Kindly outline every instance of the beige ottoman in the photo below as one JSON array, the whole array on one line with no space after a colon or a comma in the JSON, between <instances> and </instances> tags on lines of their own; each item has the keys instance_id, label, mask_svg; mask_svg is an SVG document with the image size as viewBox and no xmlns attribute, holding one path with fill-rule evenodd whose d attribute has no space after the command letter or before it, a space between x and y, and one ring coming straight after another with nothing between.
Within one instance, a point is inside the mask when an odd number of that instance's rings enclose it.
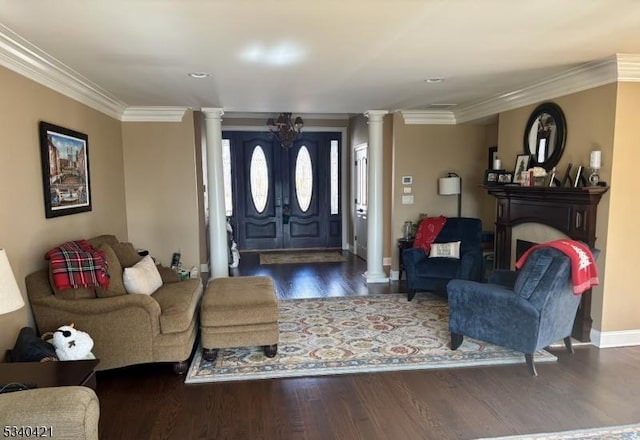
<instances>
[{"instance_id":1,"label":"beige ottoman","mask_svg":"<svg viewBox=\"0 0 640 440\"><path fill-rule=\"evenodd\" d=\"M273 358L277 352L277 344L279 339L278 320L278 309L273 280L265 276L246 276L242 277L216 278L209 283L203 297L200 311L201 333L201 341L203 348L203 357L208 361L215 360L218 348L252 346L263 346L265 355Z\"/></svg>"}]
</instances>

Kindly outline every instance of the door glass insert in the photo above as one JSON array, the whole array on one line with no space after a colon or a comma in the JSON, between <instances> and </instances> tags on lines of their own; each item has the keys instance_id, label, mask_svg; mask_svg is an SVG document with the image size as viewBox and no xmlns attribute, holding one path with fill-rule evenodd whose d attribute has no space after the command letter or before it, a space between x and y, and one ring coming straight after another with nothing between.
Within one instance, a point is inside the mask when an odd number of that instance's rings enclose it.
<instances>
[{"instance_id":1,"label":"door glass insert","mask_svg":"<svg viewBox=\"0 0 640 440\"><path fill-rule=\"evenodd\" d=\"M339 194L338 183L339 185L338 174L338 140L332 140L330 150L330 214L335 215L339 213L338 208Z\"/></svg>"},{"instance_id":2,"label":"door glass insert","mask_svg":"<svg viewBox=\"0 0 640 440\"><path fill-rule=\"evenodd\" d=\"M295 170L295 187L298 204L302 212L308 211L311 202L313 185L312 165L309 151L306 146L303 145L300 149L297 156Z\"/></svg>"},{"instance_id":3,"label":"door glass insert","mask_svg":"<svg viewBox=\"0 0 640 440\"><path fill-rule=\"evenodd\" d=\"M267 202L269 184L268 169L266 158L263 148L258 144L253 151L250 164L250 181L251 197L257 212L261 213L265 210Z\"/></svg>"}]
</instances>

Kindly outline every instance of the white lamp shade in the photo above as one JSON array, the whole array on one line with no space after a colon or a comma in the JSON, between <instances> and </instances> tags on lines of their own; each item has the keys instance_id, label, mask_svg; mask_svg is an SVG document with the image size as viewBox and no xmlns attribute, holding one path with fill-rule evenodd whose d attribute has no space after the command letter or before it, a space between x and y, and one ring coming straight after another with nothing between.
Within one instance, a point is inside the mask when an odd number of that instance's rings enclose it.
<instances>
[{"instance_id":1,"label":"white lamp shade","mask_svg":"<svg viewBox=\"0 0 640 440\"><path fill-rule=\"evenodd\" d=\"M438 191L439 195L456 195L461 193L461 179L457 175L453 177L445 177L439 179L439 184Z\"/></svg>"},{"instance_id":2,"label":"white lamp shade","mask_svg":"<svg viewBox=\"0 0 640 440\"><path fill-rule=\"evenodd\" d=\"M0 249L0 314L8 313L16 310L24 306L24 302L20 291L8 260L5 249Z\"/></svg>"}]
</instances>

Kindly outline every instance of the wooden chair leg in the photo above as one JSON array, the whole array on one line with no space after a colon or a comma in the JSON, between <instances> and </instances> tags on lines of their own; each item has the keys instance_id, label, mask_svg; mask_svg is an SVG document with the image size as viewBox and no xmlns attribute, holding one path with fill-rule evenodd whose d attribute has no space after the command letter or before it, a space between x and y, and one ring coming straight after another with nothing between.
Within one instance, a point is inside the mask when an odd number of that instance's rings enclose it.
<instances>
[{"instance_id":1,"label":"wooden chair leg","mask_svg":"<svg viewBox=\"0 0 640 440\"><path fill-rule=\"evenodd\" d=\"M568 352L572 354L574 353L574 349L573 349L571 336L569 336L565 338L564 339L565 346Z\"/></svg>"},{"instance_id":2,"label":"wooden chair leg","mask_svg":"<svg viewBox=\"0 0 640 440\"><path fill-rule=\"evenodd\" d=\"M451 344L450 346L451 350L455 350L460 347L460 346L463 342L464 337L460 334L454 333L452 331L451 336Z\"/></svg>"},{"instance_id":3,"label":"wooden chair leg","mask_svg":"<svg viewBox=\"0 0 640 440\"><path fill-rule=\"evenodd\" d=\"M534 363L533 357L533 353L526 353L525 356L526 363L529 371L532 376L537 376L537 372Z\"/></svg>"},{"instance_id":4,"label":"wooden chair leg","mask_svg":"<svg viewBox=\"0 0 640 440\"><path fill-rule=\"evenodd\" d=\"M173 364L173 370L176 375L181 375L185 374L188 368L188 364L186 359L185 361L183 361L177 362Z\"/></svg>"},{"instance_id":5,"label":"wooden chair leg","mask_svg":"<svg viewBox=\"0 0 640 440\"><path fill-rule=\"evenodd\" d=\"M272 344L274 345L267 345L263 346L264 353L266 357L271 358L275 357L277 353L277 344Z\"/></svg>"},{"instance_id":6,"label":"wooden chair leg","mask_svg":"<svg viewBox=\"0 0 640 440\"><path fill-rule=\"evenodd\" d=\"M203 358L208 362L213 362L215 361L217 357L218 351L217 349L203 349Z\"/></svg>"}]
</instances>

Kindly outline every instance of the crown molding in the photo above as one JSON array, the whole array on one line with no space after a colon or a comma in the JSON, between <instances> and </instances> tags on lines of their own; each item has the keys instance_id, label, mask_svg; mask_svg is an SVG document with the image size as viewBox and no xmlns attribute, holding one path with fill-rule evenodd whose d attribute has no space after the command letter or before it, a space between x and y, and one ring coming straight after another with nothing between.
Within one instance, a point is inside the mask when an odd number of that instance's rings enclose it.
<instances>
[{"instance_id":1,"label":"crown molding","mask_svg":"<svg viewBox=\"0 0 640 440\"><path fill-rule=\"evenodd\" d=\"M617 54L618 77L618 81L625 82L640 82L640 54Z\"/></svg>"},{"instance_id":2,"label":"crown molding","mask_svg":"<svg viewBox=\"0 0 640 440\"><path fill-rule=\"evenodd\" d=\"M458 107L454 110L400 110L406 124L456 124L474 121L523 106L615 82L640 82L640 54L616 54L607 58L586 63L549 77L532 85ZM131 107L109 92L23 38L4 25L0 24L0 65L109 116L125 122L137 121L180 122L188 107ZM347 120L352 116L348 114L300 114L305 119ZM230 112L225 115L229 118L266 118L274 113L254 113ZM367 112L373 115L375 111Z\"/></svg>"},{"instance_id":3,"label":"crown molding","mask_svg":"<svg viewBox=\"0 0 640 440\"><path fill-rule=\"evenodd\" d=\"M122 114L120 120L124 122L181 122L185 113L190 107L151 106L147 107L127 107Z\"/></svg>"},{"instance_id":4,"label":"crown molding","mask_svg":"<svg viewBox=\"0 0 640 440\"><path fill-rule=\"evenodd\" d=\"M586 63L549 77L532 85L469 104L461 106L454 111L457 123L462 123L543 101L578 92L618 81L617 57L613 56L605 59Z\"/></svg>"},{"instance_id":5,"label":"crown molding","mask_svg":"<svg viewBox=\"0 0 640 440\"><path fill-rule=\"evenodd\" d=\"M640 55L634 54L617 54L606 58L582 64L523 88L504 93L468 104L460 106L452 111L412 110L401 110L406 124L457 124L475 121L495 115L499 113L543 101L586 90L618 81L623 82L640 82Z\"/></svg>"},{"instance_id":6,"label":"crown molding","mask_svg":"<svg viewBox=\"0 0 640 440\"><path fill-rule=\"evenodd\" d=\"M351 117L349 114L341 113L308 113L310 114L293 112L296 116L300 116L305 120L347 120ZM225 117L231 119L266 119L270 117L274 117L278 112L244 112L232 111L230 112L225 112Z\"/></svg>"},{"instance_id":7,"label":"crown molding","mask_svg":"<svg viewBox=\"0 0 640 440\"><path fill-rule=\"evenodd\" d=\"M107 91L21 37L0 23L0 65L5 67L40 84L88 106L118 120L126 107L125 103Z\"/></svg>"},{"instance_id":8,"label":"crown molding","mask_svg":"<svg viewBox=\"0 0 640 440\"><path fill-rule=\"evenodd\" d=\"M411 125L414 124L438 124L455 125L457 122L454 112L450 110L401 110L400 112L403 117L405 124Z\"/></svg>"}]
</instances>

